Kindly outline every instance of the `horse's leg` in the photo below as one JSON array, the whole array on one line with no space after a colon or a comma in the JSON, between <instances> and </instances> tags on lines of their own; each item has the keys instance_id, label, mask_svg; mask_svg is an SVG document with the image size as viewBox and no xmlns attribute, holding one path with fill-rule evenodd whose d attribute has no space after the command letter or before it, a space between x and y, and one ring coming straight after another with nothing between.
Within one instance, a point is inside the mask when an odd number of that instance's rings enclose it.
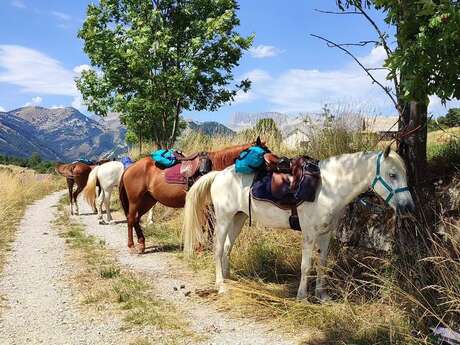
<instances>
[{"instance_id":1,"label":"horse's leg","mask_svg":"<svg viewBox=\"0 0 460 345\"><path fill-rule=\"evenodd\" d=\"M306 230L302 229L302 233L303 237L302 242L302 251L301 274L301 278L297 294L297 299L304 299L307 295L307 286L308 274L311 267L311 257L315 242L311 235L306 233Z\"/></svg>"},{"instance_id":2,"label":"horse's leg","mask_svg":"<svg viewBox=\"0 0 460 345\"><path fill-rule=\"evenodd\" d=\"M80 182L82 182L78 180L76 181L77 185L77 189L74 191L73 196L74 201L76 209L76 214L79 215L79 208L77 199L79 194L81 193L84 188L84 184L83 186Z\"/></svg>"},{"instance_id":3,"label":"horse's leg","mask_svg":"<svg viewBox=\"0 0 460 345\"><path fill-rule=\"evenodd\" d=\"M217 223L215 229L215 256L216 272L215 270L216 278L216 286L219 294L224 293L226 290L224 284L223 259L224 244L230 229L233 228L233 220L234 216L227 216L227 217L216 214Z\"/></svg>"},{"instance_id":4,"label":"horse's leg","mask_svg":"<svg viewBox=\"0 0 460 345\"><path fill-rule=\"evenodd\" d=\"M102 219L103 218L102 213L102 205L104 201L105 195L104 189L103 191L101 187L101 191L98 196L96 200L96 207L98 216L97 217L98 219Z\"/></svg>"},{"instance_id":5,"label":"horse's leg","mask_svg":"<svg viewBox=\"0 0 460 345\"><path fill-rule=\"evenodd\" d=\"M72 193L73 195L73 190L74 180L69 178L66 178L68 189L70 205L71 215L73 215L74 214L73 209L73 198Z\"/></svg>"},{"instance_id":6,"label":"horse's leg","mask_svg":"<svg viewBox=\"0 0 460 345\"><path fill-rule=\"evenodd\" d=\"M243 213L239 213L235 215L234 220L233 227L231 227L226 238L224 246L224 251L222 259L222 265L223 275L225 279L228 279L230 275L230 255L235 241L241 231L245 221L248 217Z\"/></svg>"},{"instance_id":7,"label":"horse's leg","mask_svg":"<svg viewBox=\"0 0 460 345\"><path fill-rule=\"evenodd\" d=\"M320 254L319 264L317 270L317 276L316 283L315 296L321 300L321 301L325 301L329 299L329 297L325 289L325 285L324 272L331 236L331 232L326 232L328 233L323 234L318 237L317 242L319 246Z\"/></svg>"},{"instance_id":8,"label":"horse's leg","mask_svg":"<svg viewBox=\"0 0 460 345\"><path fill-rule=\"evenodd\" d=\"M145 249L145 239L142 228L141 229L140 223L141 217L147 212L151 209L156 202L156 200L151 197L150 194L147 194L142 198L140 208L139 206L137 215L136 219L136 222L134 223L134 227L136 231L136 235L138 239L138 251L140 254L144 253Z\"/></svg>"},{"instance_id":9,"label":"horse's leg","mask_svg":"<svg viewBox=\"0 0 460 345\"><path fill-rule=\"evenodd\" d=\"M104 191L105 196L104 197L104 202L106 210L107 222L111 223L112 219L110 208L110 203L111 195L113 188L114 187L109 187L108 189Z\"/></svg>"}]
</instances>

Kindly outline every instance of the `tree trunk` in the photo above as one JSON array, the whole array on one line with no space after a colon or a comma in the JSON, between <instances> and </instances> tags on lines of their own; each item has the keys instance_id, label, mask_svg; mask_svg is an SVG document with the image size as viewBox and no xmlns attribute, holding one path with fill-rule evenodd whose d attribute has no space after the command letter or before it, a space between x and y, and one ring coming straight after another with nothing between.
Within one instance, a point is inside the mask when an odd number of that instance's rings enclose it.
<instances>
[{"instance_id":1,"label":"tree trunk","mask_svg":"<svg viewBox=\"0 0 460 345\"><path fill-rule=\"evenodd\" d=\"M398 152L404 160L407 168L408 184L411 189L416 206L416 211L413 218L404 218L398 217L395 232L392 257L395 276L399 286L404 293L413 296L419 301L437 301L433 290L425 289L435 282L431 262L423 260L432 255L432 248L433 232L435 228L435 212L436 204L434 187L430 180L426 151L427 151L427 104L413 101L402 107L403 111L399 125L400 133L416 130L411 134L401 139ZM424 307L432 307L427 305L417 309L412 305L413 312L418 312L418 322L423 321L418 327L426 326L430 322L426 317Z\"/></svg>"}]
</instances>

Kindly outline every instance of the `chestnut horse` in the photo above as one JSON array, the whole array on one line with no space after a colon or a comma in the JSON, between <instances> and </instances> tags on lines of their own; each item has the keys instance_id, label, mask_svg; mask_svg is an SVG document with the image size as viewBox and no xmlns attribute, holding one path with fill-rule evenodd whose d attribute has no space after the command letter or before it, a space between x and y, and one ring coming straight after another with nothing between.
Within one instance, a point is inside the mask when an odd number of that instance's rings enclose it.
<instances>
[{"instance_id":1,"label":"chestnut horse","mask_svg":"<svg viewBox=\"0 0 460 345\"><path fill-rule=\"evenodd\" d=\"M163 169L158 168L150 157L146 157L136 162L124 172L119 185L120 200L128 222L128 247L132 250L134 249L133 232L133 226L136 231L139 246L137 251L142 254L145 250L145 238L140 223L140 218L158 202L168 207L175 208L184 208L187 188L187 186L179 184L168 184L165 179L165 174ZM212 170L222 170L233 164L235 160L242 151L254 145L263 145L258 137L256 143L234 146L218 151L208 153L208 156L212 163Z\"/></svg>"},{"instance_id":2,"label":"chestnut horse","mask_svg":"<svg viewBox=\"0 0 460 345\"><path fill-rule=\"evenodd\" d=\"M56 166L55 171L66 178L68 189L70 204L71 212L72 216L74 214L73 207L74 202L76 206L76 213L79 214L79 210L77 201L77 197L87 184L88 177L92 169L92 166L79 162L75 162L73 163L65 164L61 164ZM77 189L74 191L72 190L75 183L77 185Z\"/></svg>"},{"instance_id":3,"label":"chestnut horse","mask_svg":"<svg viewBox=\"0 0 460 345\"><path fill-rule=\"evenodd\" d=\"M92 169L96 166L104 163L110 160L102 160L97 162L93 165L88 165L84 163L79 162L75 162L66 164L60 164L55 167L55 171L66 178L68 189L71 211L72 216L74 213L73 209L73 205L75 202L76 209L76 213L79 214L79 209L77 201L78 196L86 186L89 175ZM74 191L72 190L75 183L77 185L77 189ZM94 212L97 212L95 205L92 204Z\"/></svg>"}]
</instances>

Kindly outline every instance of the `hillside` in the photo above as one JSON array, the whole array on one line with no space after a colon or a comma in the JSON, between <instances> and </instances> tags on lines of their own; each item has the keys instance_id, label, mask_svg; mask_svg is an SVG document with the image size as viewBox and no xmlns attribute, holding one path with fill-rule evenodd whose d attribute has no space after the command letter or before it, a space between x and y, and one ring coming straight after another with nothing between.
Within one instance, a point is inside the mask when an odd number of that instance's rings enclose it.
<instances>
[{"instance_id":1,"label":"hillside","mask_svg":"<svg viewBox=\"0 0 460 345\"><path fill-rule=\"evenodd\" d=\"M235 132L226 126L218 122L213 121L199 122L190 120L186 122L189 128L194 131L200 132L200 133L213 136L214 135L222 135L227 136L236 134Z\"/></svg>"},{"instance_id":2,"label":"hillside","mask_svg":"<svg viewBox=\"0 0 460 345\"><path fill-rule=\"evenodd\" d=\"M82 156L94 159L104 156L116 156L126 151L127 147L124 143L124 136L126 131L122 126L116 127L112 118L107 126L103 121L97 121L86 116L72 107L51 109L40 107L24 107L4 113L0 113L0 141L0 154L27 157L36 152L46 159L69 161L74 160Z\"/></svg>"}]
</instances>

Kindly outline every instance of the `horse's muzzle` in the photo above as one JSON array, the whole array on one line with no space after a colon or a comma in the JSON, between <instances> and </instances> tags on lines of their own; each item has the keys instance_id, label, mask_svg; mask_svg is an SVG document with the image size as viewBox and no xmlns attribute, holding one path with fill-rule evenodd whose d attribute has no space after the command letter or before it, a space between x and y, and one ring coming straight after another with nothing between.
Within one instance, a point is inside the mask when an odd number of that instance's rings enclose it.
<instances>
[{"instance_id":1,"label":"horse's muzzle","mask_svg":"<svg viewBox=\"0 0 460 345\"><path fill-rule=\"evenodd\" d=\"M413 201L411 200L406 200L408 201L403 201L397 204L397 214L403 216L408 215L414 212L415 210L415 205Z\"/></svg>"}]
</instances>

